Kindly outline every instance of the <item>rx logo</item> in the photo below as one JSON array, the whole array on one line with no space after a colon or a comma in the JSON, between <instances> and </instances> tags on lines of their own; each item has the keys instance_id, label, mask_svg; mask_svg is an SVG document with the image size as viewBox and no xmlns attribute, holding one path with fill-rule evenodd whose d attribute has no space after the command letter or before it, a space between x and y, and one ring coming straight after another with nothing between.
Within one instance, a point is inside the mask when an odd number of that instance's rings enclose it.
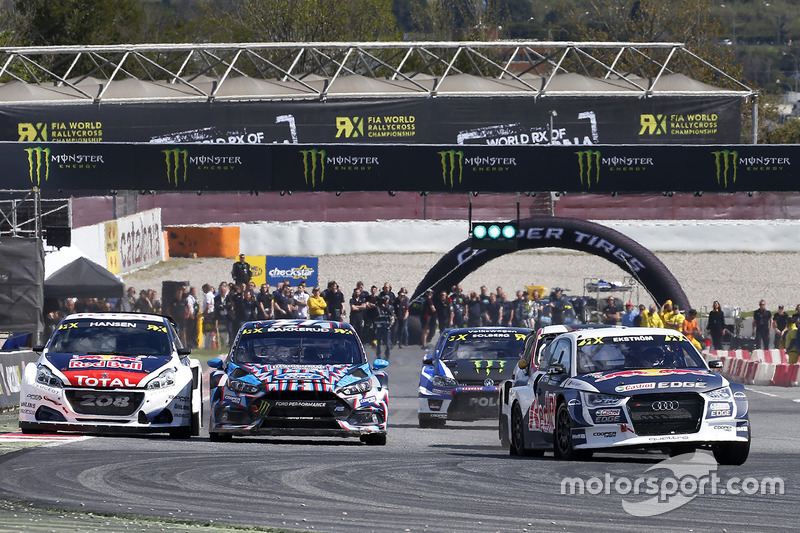
<instances>
[{"instance_id":1,"label":"rx logo","mask_svg":"<svg viewBox=\"0 0 800 533\"><path fill-rule=\"evenodd\" d=\"M442 175L444 183L453 187L456 180L461 183L463 175L464 151L449 150L447 151L436 152L440 155L441 161Z\"/></svg>"},{"instance_id":2,"label":"rx logo","mask_svg":"<svg viewBox=\"0 0 800 533\"><path fill-rule=\"evenodd\" d=\"M336 117L336 125L337 131L335 137L339 138L344 135L344 138L356 138L364 136L364 117Z\"/></svg>"},{"instance_id":3,"label":"rx logo","mask_svg":"<svg viewBox=\"0 0 800 533\"><path fill-rule=\"evenodd\" d=\"M48 132L46 123L18 123L18 134L19 136L18 141L23 142L33 142L48 141Z\"/></svg>"},{"instance_id":4,"label":"rx logo","mask_svg":"<svg viewBox=\"0 0 800 533\"><path fill-rule=\"evenodd\" d=\"M41 183L43 177L46 182L49 178L49 165L51 152L50 148L35 147L24 149L28 156L29 172L29 179L38 187Z\"/></svg>"},{"instance_id":5,"label":"rx logo","mask_svg":"<svg viewBox=\"0 0 800 533\"><path fill-rule=\"evenodd\" d=\"M655 115L649 114L642 114L640 117L640 123L641 127L639 135L647 134L648 135L656 135L667 134L666 116L662 114Z\"/></svg>"},{"instance_id":6,"label":"rx logo","mask_svg":"<svg viewBox=\"0 0 800 533\"><path fill-rule=\"evenodd\" d=\"M578 156L579 177L580 183L586 186L591 189L592 183L598 184L600 175L600 164L601 152L594 150L585 150L574 153Z\"/></svg>"},{"instance_id":7,"label":"rx logo","mask_svg":"<svg viewBox=\"0 0 800 533\"><path fill-rule=\"evenodd\" d=\"M325 178L325 164L326 150L321 150L314 149L310 150L301 150L300 153L302 157L304 173L304 179L306 184L311 184L312 188L316 186L317 180L321 185Z\"/></svg>"},{"instance_id":8,"label":"rx logo","mask_svg":"<svg viewBox=\"0 0 800 533\"><path fill-rule=\"evenodd\" d=\"M188 150L183 150L175 148L161 151L165 156L166 171L167 181L174 186L177 187L181 177L184 183L187 179L188 167L189 159Z\"/></svg>"}]
</instances>

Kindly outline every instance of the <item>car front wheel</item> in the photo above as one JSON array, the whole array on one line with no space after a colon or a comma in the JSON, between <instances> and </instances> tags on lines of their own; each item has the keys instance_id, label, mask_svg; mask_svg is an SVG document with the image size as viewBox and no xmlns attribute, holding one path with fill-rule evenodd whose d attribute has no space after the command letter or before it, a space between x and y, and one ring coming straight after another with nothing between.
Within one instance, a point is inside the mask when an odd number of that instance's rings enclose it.
<instances>
[{"instance_id":1,"label":"car front wheel","mask_svg":"<svg viewBox=\"0 0 800 533\"><path fill-rule=\"evenodd\" d=\"M574 449L571 429L571 417L566 403L560 403L556 413L554 441L554 453L555 457L569 461L587 459L591 457L591 452L588 452Z\"/></svg>"}]
</instances>

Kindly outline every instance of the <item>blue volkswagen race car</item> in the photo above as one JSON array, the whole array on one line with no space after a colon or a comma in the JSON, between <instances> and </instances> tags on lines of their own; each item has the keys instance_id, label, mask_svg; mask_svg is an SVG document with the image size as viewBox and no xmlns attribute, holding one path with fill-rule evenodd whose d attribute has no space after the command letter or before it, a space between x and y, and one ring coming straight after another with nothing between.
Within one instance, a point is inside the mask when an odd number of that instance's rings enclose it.
<instances>
[{"instance_id":1,"label":"blue volkswagen race car","mask_svg":"<svg viewBox=\"0 0 800 533\"><path fill-rule=\"evenodd\" d=\"M496 327L450 328L443 332L432 353L424 357L420 375L418 417L420 428L443 427L447 420L466 421L498 418L498 384L509 378L523 350L525 340L531 330L524 328Z\"/></svg>"},{"instance_id":2,"label":"blue volkswagen race car","mask_svg":"<svg viewBox=\"0 0 800 533\"><path fill-rule=\"evenodd\" d=\"M687 338L672 329L611 327L578 330L558 335L545 346L539 369L531 369L524 358L518 363L521 369L512 387L503 390L504 400L510 407L510 420L500 426L508 428L501 440L509 443L511 455L540 455L553 450L555 457L569 460L587 458L595 451L610 449L641 448L660 448L674 454L689 452L697 448L710 449L720 464L742 465L748 457L751 439L747 398L742 384L731 383L710 368L721 368L721 361L711 361L708 366Z\"/></svg>"},{"instance_id":3,"label":"blue volkswagen race car","mask_svg":"<svg viewBox=\"0 0 800 533\"><path fill-rule=\"evenodd\" d=\"M276 435L358 437L367 444L382 445L386 444L388 409L388 377L381 369L388 367L388 360L377 359L370 365L361 342L353 327L347 323L317 320L270 320L245 323L238 333L230 353L223 359L218 358L210 360L211 407L209 431L211 441L229 440L235 435Z\"/></svg>"}]
</instances>

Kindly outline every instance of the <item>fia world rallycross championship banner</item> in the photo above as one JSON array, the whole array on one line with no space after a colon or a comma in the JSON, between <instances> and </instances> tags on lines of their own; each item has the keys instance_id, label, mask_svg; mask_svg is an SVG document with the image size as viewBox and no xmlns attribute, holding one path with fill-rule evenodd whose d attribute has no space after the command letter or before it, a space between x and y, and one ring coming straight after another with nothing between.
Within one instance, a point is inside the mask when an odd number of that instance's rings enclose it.
<instances>
[{"instance_id":1,"label":"fia world rallycross championship banner","mask_svg":"<svg viewBox=\"0 0 800 533\"><path fill-rule=\"evenodd\" d=\"M3 188L24 190L37 187L44 191L68 192L129 190L150 191L359 191L498 192L555 191L608 193L619 192L685 192L798 191L797 170L800 166L800 145L592 145L588 146L544 145L487 146L483 145L313 145L291 144L260 145L112 143L10 143L0 143L0 155L4 163Z\"/></svg>"},{"instance_id":2,"label":"fia world rallycross championship banner","mask_svg":"<svg viewBox=\"0 0 800 533\"><path fill-rule=\"evenodd\" d=\"M427 98L322 102L288 102L144 103L89 105L0 105L0 141L39 142L139 142L163 144L309 144L313 143L376 144L445 144L497 146L562 144L567 145L624 144L725 144L739 142L741 127L741 97L734 95L709 97L610 98L606 97L535 98L503 97L481 98Z\"/></svg>"}]
</instances>

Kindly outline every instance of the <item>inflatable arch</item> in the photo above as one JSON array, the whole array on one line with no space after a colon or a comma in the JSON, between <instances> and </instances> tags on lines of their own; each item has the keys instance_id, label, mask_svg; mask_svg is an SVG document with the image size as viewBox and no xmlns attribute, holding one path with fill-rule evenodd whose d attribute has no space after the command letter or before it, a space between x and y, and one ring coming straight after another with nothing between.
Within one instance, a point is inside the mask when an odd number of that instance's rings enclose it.
<instances>
[{"instance_id":1,"label":"inflatable arch","mask_svg":"<svg viewBox=\"0 0 800 533\"><path fill-rule=\"evenodd\" d=\"M518 241L518 250L552 247L570 249L588 253L601 257L615 264L637 279L652 296L660 307L668 298L683 308L688 308L688 299L677 280L660 260L650 251L635 241L617 231L599 224L578 219L553 217L533 217L519 220ZM459 283L468 275L490 261L515 250L473 249L468 238L443 256L418 285L412 297L413 302L428 289L432 289L436 295L443 289L449 293L452 286Z\"/></svg>"}]
</instances>

